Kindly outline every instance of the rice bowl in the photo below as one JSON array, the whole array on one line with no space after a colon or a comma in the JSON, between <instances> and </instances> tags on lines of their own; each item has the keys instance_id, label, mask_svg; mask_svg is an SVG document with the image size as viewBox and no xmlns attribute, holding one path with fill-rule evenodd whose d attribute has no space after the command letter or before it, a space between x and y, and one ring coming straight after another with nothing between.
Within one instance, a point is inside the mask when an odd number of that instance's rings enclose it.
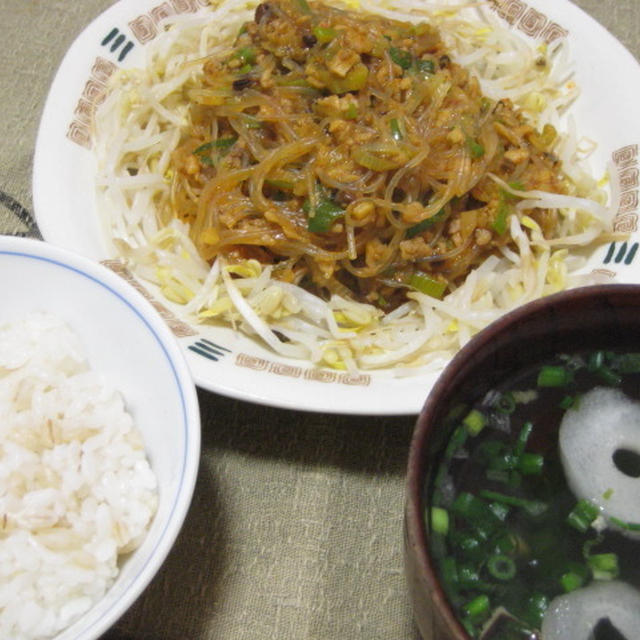
<instances>
[{"instance_id":1,"label":"rice bowl","mask_svg":"<svg viewBox=\"0 0 640 640\"><path fill-rule=\"evenodd\" d=\"M0 500L2 516L0 551L2 578L0 589L0 636L23 640L52 637L75 621L102 598L117 576L119 558L134 551L145 537L157 507L157 482L144 453L144 442L119 393L105 386L98 374L88 368L74 334L51 313L31 313L16 323L0 326L0 409L3 445L0 454L0 478L5 489Z\"/></svg>"},{"instance_id":2,"label":"rice bowl","mask_svg":"<svg viewBox=\"0 0 640 640\"><path fill-rule=\"evenodd\" d=\"M107 385L121 392L125 408L140 431L149 462L157 481L157 511L139 547L118 564L119 575L103 597L76 622L55 637L66 640L97 638L108 629L144 589L162 563L177 536L191 499L199 460L199 415L194 385L178 346L164 323L149 304L118 277L102 267L79 257L41 242L3 237L0 241L0 282L7 301L0 312L0 325L13 323L31 314L44 311L59 318L71 328L86 355L91 369L101 376ZM140 458L128 472L116 465L110 474L129 473L136 469L142 470ZM80 386L92 378L82 373L75 384ZM153 477L147 475L148 488L153 488ZM136 508L133 517L144 516L142 511ZM76 398L76 408L83 405ZM149 505L153 513L153 501Z\"/></svg>"}]
</instances>

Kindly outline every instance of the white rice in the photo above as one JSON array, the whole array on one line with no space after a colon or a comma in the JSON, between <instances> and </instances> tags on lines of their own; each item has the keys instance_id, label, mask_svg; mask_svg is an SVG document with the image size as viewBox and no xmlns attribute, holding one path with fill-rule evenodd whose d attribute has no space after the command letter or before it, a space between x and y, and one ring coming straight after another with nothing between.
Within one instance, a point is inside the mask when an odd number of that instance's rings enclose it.
<instances>
[{"instance_id":1,"label":"white rice","mask_svg":"<svg viewBox=\"0 0 640 640\"><path fill-rule=\"evenodd\" d=\"M15 323L0 327L0 638L23 639L51 638L76 620L103 596L118 575L118 556L139 546L157 508L157 481L146 458L142 439L119 393L106 385L99 375L89 369L79 338L59 319L47 313L32 313Z\"/></svg>"}]
</instances>

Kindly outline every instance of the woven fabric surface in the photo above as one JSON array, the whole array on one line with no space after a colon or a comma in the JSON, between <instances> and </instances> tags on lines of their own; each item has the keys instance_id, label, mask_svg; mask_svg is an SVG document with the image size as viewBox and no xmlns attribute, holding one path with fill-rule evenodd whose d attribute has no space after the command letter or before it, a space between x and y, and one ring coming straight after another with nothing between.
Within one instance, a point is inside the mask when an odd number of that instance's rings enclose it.
<instances>
[{"instance_id":1,"label":"woven fabric surface","mask_svg":"<svg viewBox=\"0 0 640 640\"><path fill-rule=\"evenodd\" d=\"M367 418L300 413L257 406L201 391L199 396L202 414L202 460L194 499L184 527L168 559L154 581L105 639L335 640L413 640L417 639L402 571L402 525L405 465L414 418ZM32 219L31 174L38 124L48 88L68 46L85 26L112 3L108 0L0 0L0 142L0 233L39 236ZM635 0L579 0L575 1L623 42L636 57L640 57L640 4Z\"/></svg>"}]
</instances>

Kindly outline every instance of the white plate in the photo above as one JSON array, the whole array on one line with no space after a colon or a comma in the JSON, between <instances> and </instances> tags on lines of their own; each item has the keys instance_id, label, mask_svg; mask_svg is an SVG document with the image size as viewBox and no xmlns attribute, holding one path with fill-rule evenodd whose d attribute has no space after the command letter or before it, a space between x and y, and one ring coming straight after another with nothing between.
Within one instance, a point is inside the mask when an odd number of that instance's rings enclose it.
<instances>
[{"instance_id":1,"label":"white plate","mask_svg":"<svg viewBox=\"0 0 640 640\"><path fill-rule=\"evenodd\" d=\"M158 20L170 13L193 13L204 10L207 0L121 0L92 22L71 46L54 80L44 111L36 146L33 183L35 215L45 240L79 252L97 261L109 258L101 239L94 202L93 159L90 149L89 117L104 92L106 78L117 66L130 67L143 62L145 44L156 37ZM582 94L573 110L579 133L598 142L598 148L591 162L595 175L602 175L611 161L623 187L615 226L632 234L627 242L602 247L591 259L590 268L603 270L621 283L640 281L638 261L638 217L640 120L637 116L637 106L640 102L640 68L630 53L599 24L567 0L494 0L494 6L520 33L543 40L559 32L567 32ZM314 369L302 362L284 359L229 329L189 327L173 318L168 318L180 340L198 386L221 394L274 406L325 412L363 414L410 414L419 412L437 374L429 373L398 379L391 370L353 375Z\"/></svg>"}]
</instances>

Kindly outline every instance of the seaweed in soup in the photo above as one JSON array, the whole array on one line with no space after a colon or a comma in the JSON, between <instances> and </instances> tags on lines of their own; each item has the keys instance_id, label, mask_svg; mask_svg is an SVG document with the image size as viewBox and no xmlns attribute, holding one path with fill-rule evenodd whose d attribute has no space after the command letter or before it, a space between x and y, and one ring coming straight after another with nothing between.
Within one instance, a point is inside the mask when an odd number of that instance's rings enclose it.
<instances>
[{"instance_id":1,"label":"seaweed in soup","mask_svg":"<svg viewBox=\"0 0 640 640\"><path fill-rule=\"evenodd\" d=\"M624 522L612 527L599 506L591 500L576 497L567 482L558 444L558 430L566 413L579 410L581 399L592 389L600 387L618 389L636 402L640 397L640 354L595 351L561 355L515 374L481 398L455 401L442 429L450 433L427 488L428 512L427 526L432 553L446 594L462 625L472 637L502 640L539 638L542 621L552 599L586 586L594 581L619 580L640 588L640 568L635 560L639 547L634 534L638 523ZM616 451L612 460L621 473L634 478L640 477L640 456L633 449ZM600 620L593 630L596 638L616 638L615 620Z\"/></svg>"}]
</instances>

